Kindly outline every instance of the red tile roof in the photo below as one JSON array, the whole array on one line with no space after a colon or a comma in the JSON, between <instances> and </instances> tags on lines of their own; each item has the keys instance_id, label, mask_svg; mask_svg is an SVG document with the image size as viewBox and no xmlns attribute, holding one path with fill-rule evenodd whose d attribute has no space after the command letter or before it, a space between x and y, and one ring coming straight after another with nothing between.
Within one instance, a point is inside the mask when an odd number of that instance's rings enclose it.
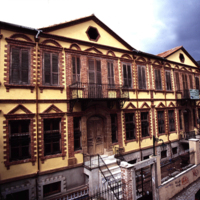
<instances>
[{"instance_id":1,"label":"red tile roof","mask_svg":"<svg viewBox=\"0 0 200 200\"><path fill-rule=\"evenodd\" d=\"M159 54L157 54L157 56L164 57L165 58L169 56L170 55L183 47L184 46L177 46L179 47L175 47L171 49L166 51Z\"/></svg>"}]
</instances>

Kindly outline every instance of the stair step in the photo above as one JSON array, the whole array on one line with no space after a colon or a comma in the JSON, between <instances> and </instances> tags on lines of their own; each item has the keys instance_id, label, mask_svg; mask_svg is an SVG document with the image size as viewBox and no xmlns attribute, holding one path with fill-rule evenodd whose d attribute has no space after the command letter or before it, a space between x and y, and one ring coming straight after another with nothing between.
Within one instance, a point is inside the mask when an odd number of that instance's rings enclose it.
<instances>
[{"instance_id":1,"label":"stair step","mask_svg":"<svg viewBox=\"0 0 200 200\"><path fill-rule=\"evenodd\" d=\"M110 171L117 169L119 169L119 166L117 165L112 165L111 168L109 165L107 170L107 167L103 168L105 169L101 169L102 172L104 172L108 171L109 168Z\"/></svg>"},{"instance_id":2,"label":"stair step","mask_svg":"<svg viewBox=\"0 0 200 200\"><path fill-rule=\"evenodd\" d=\"M113 172L110 174L110 172L108 172L108 171L104 173L105 178L106 177L111 176L111 174L115 177L116 176L118 175L116 174L120 174L121 176L121 170L119 169Z\"/></svg>"}]
</instances>

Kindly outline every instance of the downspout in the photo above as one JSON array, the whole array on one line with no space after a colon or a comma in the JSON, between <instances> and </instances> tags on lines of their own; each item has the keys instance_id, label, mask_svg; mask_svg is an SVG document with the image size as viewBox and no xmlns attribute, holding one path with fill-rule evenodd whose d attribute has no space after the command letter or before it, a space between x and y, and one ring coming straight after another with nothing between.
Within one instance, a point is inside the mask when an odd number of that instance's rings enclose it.
<instances>
[{"instance_id":1,"label":"downspout","mask_svg":"<svg viewBox=\"0 0 200 200\"><path fill-rule=\"evenodd\" d=\"M42 30L38 30L38 31L35 37L36 45L36 121L37 137L37 167L36 182L36 199L38 200L38 176L40 171L39 156L39 144L38 129L38 44L39 40L38 38L39 34L43 31Z\"/></svg>"}]
</instances>

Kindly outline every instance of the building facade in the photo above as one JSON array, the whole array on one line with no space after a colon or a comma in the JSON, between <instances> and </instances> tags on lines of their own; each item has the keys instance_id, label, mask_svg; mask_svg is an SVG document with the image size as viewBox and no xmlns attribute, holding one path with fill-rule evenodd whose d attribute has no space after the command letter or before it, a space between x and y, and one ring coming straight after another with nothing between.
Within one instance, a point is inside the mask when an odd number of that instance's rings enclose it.
<instances>
[{"instance_id":1,"label":"building facade","mask_svg":"<svg viewBox=\"0 0 200 200\"><path fill-rule=\"evenodd\" d=\"M169 50L158 55L154 55L138 51L132 47L96 17L92 15L87 17L37 30L8 23L0 22L0 132L0 174L1 194L3 198L26 196L26 199L49 199L79 191L87 191L88 178L83 171L84 156L97 154L104 155L113 155L119 152L127 162L133 163L141 161L153 154L153 136L163 140L156 144L156 154L161 156L161 161L175 157L184 149L188 149L188 145L180 142L182 138L189 137L193 134L198 134L198 121L200 113L199 100L195 95L191 100L190 89L197 89L192 92L199 91L199 68L197 63L182 46ZM162 141L166 144L165 148L161 146Z\"/></svg>"}]
</instances>

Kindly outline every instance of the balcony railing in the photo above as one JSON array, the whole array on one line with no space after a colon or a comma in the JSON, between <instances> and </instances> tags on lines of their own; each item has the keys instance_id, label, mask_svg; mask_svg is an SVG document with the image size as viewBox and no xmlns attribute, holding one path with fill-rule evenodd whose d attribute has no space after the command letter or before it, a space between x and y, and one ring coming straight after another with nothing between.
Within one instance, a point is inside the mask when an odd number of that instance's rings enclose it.
<instances>
[{"instance_id":1,"label":"balcony railing","mask_svg":"<svg viewBox=\"0 0 200 200\"><path fill-rule=\"evenodd\" d=\"M99 84L77 82L69 86L70 88L70 99L114 99L118 98L123 99L128 99L129 97L129 93L125 88L120 85Z\"/></svg>"},{"instance_id":2,"label":"balcony railing","mask_svg":"<svg viewBox=\"0 0 200 200\"><path fill-rule=\"evenodd\" d=\"M193 90L196 92L192 94L189 89L184 89L186 90L177 90L177 98L180 99L198 99L199 97L199 90Z\"/></svg>"},{"instance_id":3,"label":"balcony railing","mask_svg":"<svg viewBox=\"0 0 200 200\"><path fill-rule=\"evenodd\" d=\"M191 131L189 132L184 132L183 137L185 140L190 140L188 139L196 138L195 133L195 131Z\"/></svg>"}]
</instances>

